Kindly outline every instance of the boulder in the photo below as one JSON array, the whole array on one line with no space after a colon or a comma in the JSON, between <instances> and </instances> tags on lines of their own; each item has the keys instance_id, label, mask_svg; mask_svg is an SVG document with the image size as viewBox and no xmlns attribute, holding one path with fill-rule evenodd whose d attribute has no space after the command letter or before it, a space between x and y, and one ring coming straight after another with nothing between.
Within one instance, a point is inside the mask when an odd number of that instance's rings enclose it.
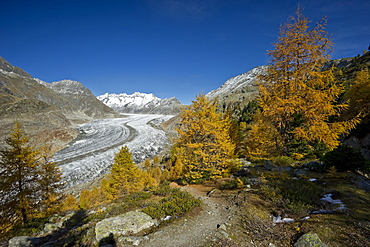
<instances>
[{"instance_id":1,"label":"boulder","mask_svg":"<svg viewBox=\"0 0 370 247\"><path fill-rule=\"evenodd\" d=\"M39 240L38 238L34 238L27 236L17 236L19 237L15 237L9 240L8 246L11 247L34 247L38 245L39 244Z\"/></svg>"},{"instance_id":2,"label":"boulder","mask_svg":"<svg viewBox=\"0 0 370 247\"><path fill-rule=\"evenodd\" d=\"M150 228L155 225L157 225L157 221L153 219L148 215L142 212L138 211L133 211L114 217L105 219L97 223L95 227L95 237L98 242L105 238L106 238L112 235L116 237L119 236L129 236L129 234L134 234L138 233L143 230Z\"/></svg>"},{"instance_id":3,"label":"boulder","mask_svg":"<svg viewBox=\"0 0 370 247\"><path fill-rule=\"evenodd\" d=\"M122 246L129 244L130 245L137 246L141 244L139 243L143 240L141 239L143 238L134 236L131 236L127 237L122 237L118 238L118 244Z\"/></svg>"},{"instance_id":4,"label":"boulder","mask_svg":"<svg viewBox=\"0 0 370 247\"><path fill-rule=\"evenodd\" d=\"M56 215L53 216L49 219L50 223L46 223L42 232L40 233L43 234L49 234L53 232L61 229L64 228L68 221L71 220L72 217L76 215L76 213L75 211L71 211L66 214L64 217Z\"/></svg>"},{"instance_id":5,"label":"boulder","mask_svg":"<svg viewBox=\"0 0 370 247\"><path fill-rule=\"evenodd\" d=\"M300 237L294 245L294 247L329 247L324 243L322 242L316 233L306 233Z\"/></svg>"},{"instance_id":6,"label":"boulder","mask_svg":"<svg viewBox=\"0 0 370 247\"><path fill-rule=\"evenodd\" d=\"M309 170L316 171L323 171L324 167L322 163L317 161L311 161L309 162L304 164L303 167Z\"/></svg>"},{"instance_id":7,"label":"boulder","mask_svg":"<svg viewBox=\"0 0 370 247\"><path fill-rule=\"evenodd\" d=\"M263 168L268 171L271 171L275 166L272 162L268 160L269 161L267 161L263 164Z\"/></svg>"},{"instance_id":8,"label":"boulder","mask_svg":"<svg viewBox=\"0 0 370 247\"><path fill-rule=\"evenodd\" d=\"M236 171L233 175L237 177L245 177L250 175L251 174L250 170L248 166L243 166L239 169L241 170Z\"/></svg>"}]
</instances>

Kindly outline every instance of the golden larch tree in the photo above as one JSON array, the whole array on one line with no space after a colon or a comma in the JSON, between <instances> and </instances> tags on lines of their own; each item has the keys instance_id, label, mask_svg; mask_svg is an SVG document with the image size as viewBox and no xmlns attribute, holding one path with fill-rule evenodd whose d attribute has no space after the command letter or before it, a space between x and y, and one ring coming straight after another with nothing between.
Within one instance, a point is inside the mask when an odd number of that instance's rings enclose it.
<instances>
[{"instance_id":1,"label":"golden larch tree","mask_svg":"<svg viewBox=\"0 0 370 247\"><path fill-rule=\"evenodd\" d=\"M235 147L230 138L229 134L230 122L229 118L217 112L217 107L216 102L210 100L204 95L199 95L192 104L182 109L180 114L181 121L177 129L178 137L174 145L177 162L182 164L177 164L185 174L185 178L192 183L206 179L215 179L229 174L232 168L232 163L230 161L233 157Z\"/></svg>"},{"instance_id":2,"label":"golden larch tree","mask_svg":"<svg viewBox=\"0 0 370 247\"><path fill-rule=\"evenodd\" d=\"M105 180L103 180L101 186L105 193L108 200L116 199L121 196L129 193L139 191L143 189L145 185L145 175L143 171L134 164L132 157L132 155L127 146L123 146L115 156L110 173Z\"/></svg>"},{"instance_id":3,"label":"golden larch tree","mask_svg":"<svg viewBox=\"0 0 370 247\"><path fill-rule=\"evenodd\" d=\"M357 73L354 80L349 89L346 93L345 97L349 100L349 107L347 110L350 116L361 115L362 118L370 114L370 72L368 68L364 70Z\"/></svg>"},{"instance_id":4,"label":"golden larch tree","mask_svg":"<svg viewBox=\"0 0 370 247\"><path fill-rule=\"evenodd\" d=\"M260 77L258 102L262 110L263 119L270 122L279 134L282 142L280 149L281 154L289 154L293 143L300 143L312 150L316 144L320 144L332 149L339 144L338 137L355 126L357 120L338 122L331 121L332 117L338 116L347 106L347 104L337 102L338 97L344 90L343 86L338 84L333 74L333 69L322 70L324 63L328 59L332 44L325 29L327 22L324 18L311 29L309 25L310 21L302 13L299 7L296 12L296 17L290 17L287 23L281 26L278 41L274 44L275 49L267 52L270 58L268 72Z\"/></svg>"},{"instance_id":5,"label":"golden larch tree","mask_svg":"<svg viewBox=\"0 0 370 247\"><path fill-rule=\"evenodd\" d=\"M59 193L63 185L61 182L61 173L54 163L50 162L50 155L30 144L29 138L25 135L20 123L16 121L13 131L6 140L7 147L0 151L0 222L1 226L19 223L17 222L26 223L34 217L43 216L48 213L52 213L58 204Z\"/></svg>"}]
</instances>

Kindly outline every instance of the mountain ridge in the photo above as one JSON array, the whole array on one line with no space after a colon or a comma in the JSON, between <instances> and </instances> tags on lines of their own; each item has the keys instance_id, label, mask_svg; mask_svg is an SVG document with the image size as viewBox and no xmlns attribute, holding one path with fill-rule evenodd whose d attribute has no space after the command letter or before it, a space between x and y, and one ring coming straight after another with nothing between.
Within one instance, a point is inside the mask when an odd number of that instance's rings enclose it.
<instances>
[{"instance_id":1,"label":"mountain ridge","mask_svg":"<svg viewBox=\"0 0 370 247\"><path fill-rule=\"evenodd\" d=\"M0 121L1 134L0 146L5 146L4 140L12 130L14 125L15 120L21 122L28 136L37 143L48 143L52 146L52 151L56 151L75 138L79 133L75 128L76 124L90 121L97 118L105 118L119 116L116 112L103 104L87 89L84 92L80 98L76 100L64 93L48 87L42 83L20 68L13 66L8 62L4 58L0 57ZM73 86L68 88L73 91ZM84 85L80 84L81 88Z\"/></svg>"},{"instance_id":2,"label":"mountain ridge","mask_svg":"<svg viewBox=\"0 0 370 247\"><path fill-rule=\"evenodd\" d=\"M179 114L180 110L183 105L174 97L170 98L161 99L152 94L136 92L130 95L126 93L117 94L113 93L112 94L106 93L97 97L99 100L116 111L120 113L134 113L157 114L161 114L168 115Z\"/></svg>"}]
</instances>

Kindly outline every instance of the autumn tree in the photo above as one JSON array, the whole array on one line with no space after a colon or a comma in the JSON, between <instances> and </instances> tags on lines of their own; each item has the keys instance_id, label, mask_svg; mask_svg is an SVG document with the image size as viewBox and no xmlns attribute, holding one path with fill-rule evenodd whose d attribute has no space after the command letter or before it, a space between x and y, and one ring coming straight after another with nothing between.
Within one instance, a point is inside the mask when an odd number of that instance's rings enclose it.
<instances>
[{"instance_id":1,"label":"autumn tree","mask_svg":"<svg viewBox=\"0 0 370 247\"><path fill-rule=\"evenodd\" d=\"M177 130L179 136L175 143L173 155L176 156L178 171L183 170L185 178L191 182L196 182L205 179L215 179L229 174L234 165L230 161L233 156L235 146L231 141L229 136L230 120L217 111L217 107L216 102L212 102L203 95L199 95L192 104L182 109L180 114L181 118L181 122Z\"/></svg>"},{"instance_id":2,"label":"autumn tree","mask_svg":"<svg viewBox=\"0 0 370 247\"><path fill-rule=\"evenodd\" d=\"M91 190L82 190L80 194L80 196L79 205L81 209L87 209L95 207L105 202L106 202L106 200L104 192L101 188L102 187L95 187Z\"/></svg>"},{"instance_id":3,"label":"autumn tree","mask_svg":"<svg viewBox=\"0 0 370 247\"><path fill-rule=\"evenodd\" d=\"M359 71L356 75L354 80L349 89L346 93L346 97L349 101L349 107L347 111L352 117L358 115L364 117L370 114L370 73L368 69L364 69L366 70Z\"/></svg>"},{"instance_id":4,"label":"autumn tree","mask_svg":"<svg viewBox=\"0 0 370 247\"><path fill-rule=\"evenodd\" d=\"M56 212L62 200L64 200L64 196L60 193L64 188L65 184L62 181L62 171L57 167L55 163L51 161L52 156L49 148L45 146L39 150L39 179L38 190L40 202L41 215L50 215Z\"/></svg>"},{"instance_id":5,"label":"autumn tree","mask_svg":"<svg viewBox=\"0 0 370 247\"><path fill-rule=\"evenodd\" d=\"M142 190L145 186L145 176L143 171L134 164L132 157L132 155L127 146L123 146L115 156L114 159L111 170L106 179L102 181L102 188L105 192L107 199L111 200L116 199L120 196L129 193Z\"/></svg>"},{"instance_id":6,"label":"autumn tree","mask_svg":"<svg viewBox=\"0 0 370 247\"><path fill-rule=\"evenodd\" d=\"M13 224L18 222L27 223L33 216L41 214L38 212L46 212L57 203L58 191L62 185L60 182L61 179L59 170L55 166L49 159L48 155L31 145L28 138L24 134L20 123L16 122L13 130L6 142L9 147L0 151L0 213L2 224Z\"/></svg>"},{"instance_id":7,"label":"autumn tree","mask_svg":"<svg viewBox=\"0 0 370 247\"><path fill-rule=\"evenodd\" d=\"M278 41L274 44L275 49L267 52L270 58L268 72L260 77L259 94L258 103L262 110L261 121L268 121L279 134L278 140L283 142L274 144L280 145L280 153L285 154L295 152L306 152L313 149L318 145L324 145L331 150L339 144L338 138L340 134L345 133L356 125L357 120L340 122L330 121L334 116L338 116L347 106L344 102L339 104L336 100L343 91L343 87L337 83L334 77L332 67L325 71L322 70L324 62L328 59L332 44L325 29L327 22L325 17L311 29L309 25L310 21L302 13L298 7L295 17L290 17L287 23L281 26Z\"/></svg>"}]
</instances>

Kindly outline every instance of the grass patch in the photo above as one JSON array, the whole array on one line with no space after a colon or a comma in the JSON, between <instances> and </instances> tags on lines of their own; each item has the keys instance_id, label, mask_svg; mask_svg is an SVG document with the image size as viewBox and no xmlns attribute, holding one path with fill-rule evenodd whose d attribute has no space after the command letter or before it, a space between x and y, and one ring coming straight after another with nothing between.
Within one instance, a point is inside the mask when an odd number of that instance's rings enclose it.
<instances>
[{"instance_id":1,"label":"grass patch","mask_svg":"<svg viewBox=\"0 0 370 247\"><path fill-rule=\"evenodd\" d=\"M300 214L308 213L312 209L316 207L320 200L323 194L323 190L321 186L311 182L304 179L295 179L284 177L280 179L276 177L270 179L266 184L261 186L258 192L264 199L270 201L275 208L279 208L289 213Z\"/></svg>"}]
</instances>

